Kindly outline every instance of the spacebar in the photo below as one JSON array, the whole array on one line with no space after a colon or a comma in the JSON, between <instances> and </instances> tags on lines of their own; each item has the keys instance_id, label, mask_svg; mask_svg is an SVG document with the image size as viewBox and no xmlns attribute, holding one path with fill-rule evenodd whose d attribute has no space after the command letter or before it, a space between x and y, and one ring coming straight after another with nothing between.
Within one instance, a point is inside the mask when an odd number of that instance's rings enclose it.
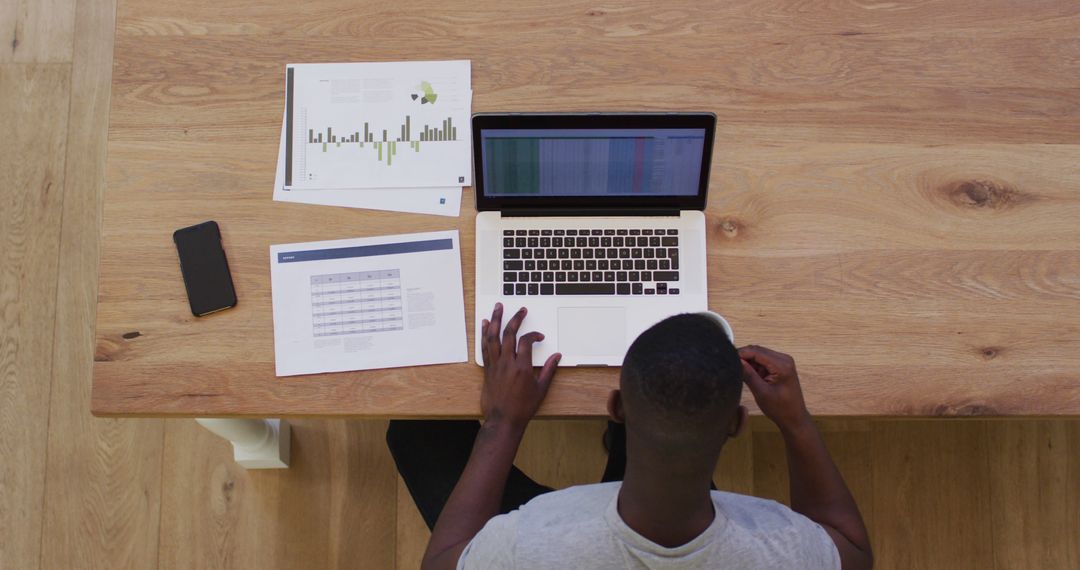
<instances>
[{"instance_id":1,"label":"spacebar","mask_svg":"<svg viewBox=\"0 0 1080 570\"><path fill-rule=\"evenodd\" d=\"M562 283L556 285L556 295L611 295L615 294L615 283Z\"/></svg>"}]
</instances>

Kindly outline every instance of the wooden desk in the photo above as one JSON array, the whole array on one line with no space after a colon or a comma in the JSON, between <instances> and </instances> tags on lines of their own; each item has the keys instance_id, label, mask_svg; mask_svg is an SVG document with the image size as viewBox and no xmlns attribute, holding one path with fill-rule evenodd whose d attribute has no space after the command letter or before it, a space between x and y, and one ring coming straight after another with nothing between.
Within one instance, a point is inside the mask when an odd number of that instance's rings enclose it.
<instances>
[{"instance_id":1,"label":"wooden desk","mask_svg":"<svg viewBox=\"0 0 1080 570\"><path fill-rule=\"evenodd\" d=\"M257 0L119 1L92 409L99 415L212 416L464 416L478 413L479 368L468 364L285 378L274 377L269 244L455 228L461 230L467 316L473 315L473 196L467 190L460 219L275 203L271 199L287 62L469 58L473 61L474 111L705 110L720 116L708 213L710 306L730 319L738 341L770 345L796 355L812 412L833 415L1047 415L1080 413L1080 96L1079 10L1074 1L883 4L816 2L561 2L431 1L399 3L323 0L303 4ZM170 235L173 229L208 219L220 222L240 300L238 308L202 320L190 316ZM600 415L616 370L563 370L540 413L551 416Z\"/></svg>"}]
</instances>

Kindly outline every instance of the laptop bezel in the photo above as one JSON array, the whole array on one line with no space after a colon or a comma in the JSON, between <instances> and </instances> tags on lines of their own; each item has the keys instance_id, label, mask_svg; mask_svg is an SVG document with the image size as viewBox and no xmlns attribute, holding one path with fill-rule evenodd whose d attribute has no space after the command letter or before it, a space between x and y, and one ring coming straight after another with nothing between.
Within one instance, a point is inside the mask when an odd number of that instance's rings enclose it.
<instances>
[{"instance_id":1,"label":"laptop bezel","mask_svg":"<svg viewBox=\"0 0 1080 570\"><path fill-rule=\"evenodd\" d=\"M702 210L706 207L716 123L716 114L704 112L675 113L479 113L472 116L474 183L477 211L494 211L525 208L550 209L574 209L631 211L637 209L676 208L682 210ZM481 150L483 129L566 129L570 128L616 129L621 128L701 128L705 130L705 136L701 169L697 194L684 196L602 196L498 197L485 195L483 154Z\"/></svg>"}]
</instances>

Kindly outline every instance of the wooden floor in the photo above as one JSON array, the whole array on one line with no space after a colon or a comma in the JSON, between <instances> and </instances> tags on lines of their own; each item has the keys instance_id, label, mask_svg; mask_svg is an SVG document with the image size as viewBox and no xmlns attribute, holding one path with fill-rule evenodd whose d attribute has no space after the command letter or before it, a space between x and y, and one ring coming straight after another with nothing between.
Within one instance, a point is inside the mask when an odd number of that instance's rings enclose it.
<instances>
[{"instance_id":1,"label":"wooden floor","mask_svg":"<svg viewBox=\"0 0 1080 570\"><path fill-rule=\"evenodd\" d=\"M396 474L383 442L384 422L296 421L292 469L281 472L246 472L232 463L227 445L188 420L109 420L92 418L88 413L99 233L115 7L114 0L6 0L0 4L0 206L0 569L69 568L415 568L427 533ZM1080 568L1080 420L953 420L822 420L829 444L867 519L881 568ZM558 486L595 481L603 465L600 421L549 422L532 425L518 463L539 480ZM731 443L716 474L721 488L785 500L786 476L780 438L765 420L754 420L748 434Z\"/></svg>"}]
</instances>

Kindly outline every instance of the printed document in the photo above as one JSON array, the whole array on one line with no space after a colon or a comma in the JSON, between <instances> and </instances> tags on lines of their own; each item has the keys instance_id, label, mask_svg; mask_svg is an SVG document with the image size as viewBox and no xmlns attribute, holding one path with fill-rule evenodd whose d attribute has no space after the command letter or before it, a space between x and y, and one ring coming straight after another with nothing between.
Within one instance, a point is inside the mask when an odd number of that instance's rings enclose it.
<instances>
[{"instance_id":1,"label":"printed document","mask_svg":"<svg viewBox=\"0 0 1080 570\"><path fill-rule=\"evenodd\" d=\"M271 275L277 376L460 362L467 361L467 353L459 236L457 230L367 238L277 245L271 246Z\"/></svg>"},{"instance_id":2,"label":"printed document","mask_svg":"<svg viewBox=\"0 0 1080 570\"><path fill-rule=\"evenodd\" d=\"M300 64L286 66L285 188L290 190L370 187L374 188L466 186L471 184L471 63L466 60L454 61Z\"/></svg>"}]
</instances>

